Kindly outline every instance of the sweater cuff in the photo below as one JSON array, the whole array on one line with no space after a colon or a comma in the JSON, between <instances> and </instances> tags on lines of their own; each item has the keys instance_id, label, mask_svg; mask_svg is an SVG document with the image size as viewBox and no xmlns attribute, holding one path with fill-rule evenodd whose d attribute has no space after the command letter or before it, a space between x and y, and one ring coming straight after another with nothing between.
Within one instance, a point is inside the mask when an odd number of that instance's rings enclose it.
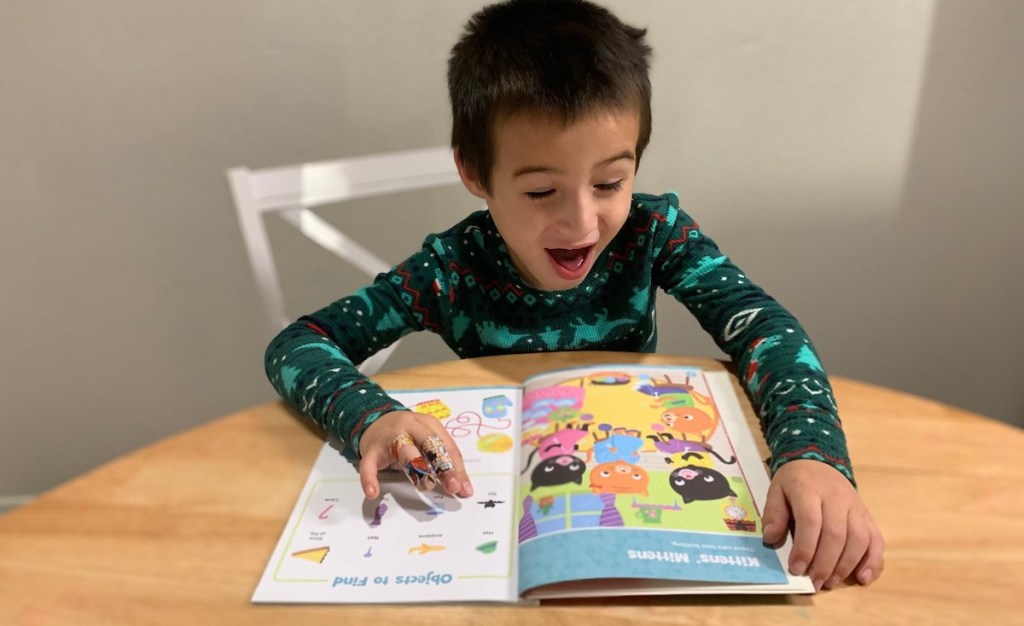
<instances>
[{"instance_id":1,"label":"sweater cuff","mask_svg":"<svg viewBox=\"0 0 1024 626\"><path fill-rule=\"evenodd\" d=\"M340 439L343 444L342 451L343 457L356 463L361 457L359 450L360 441L367 428L382 416L390 412L409 409L389 396L378 386L367 380L365 384L356 385L337 395L328 410L334 419L330 420L332 433Z\"/></svg>"},{"instance_id":2,"label":"sweater cuff","mask_svg":"<svg viewBox=\"0 0 1024 626\"><path fill-rule=\"evenodd\" d=\"M768 461L769 469L772 476L783 465L791 460L804 459L817 460L833 467L841 473L857 488L846 445L846 441L841 422L835 414L822 409L798 405L788 408L772 422L765 435L772 456Z\"/></svg>"}]
</instances>

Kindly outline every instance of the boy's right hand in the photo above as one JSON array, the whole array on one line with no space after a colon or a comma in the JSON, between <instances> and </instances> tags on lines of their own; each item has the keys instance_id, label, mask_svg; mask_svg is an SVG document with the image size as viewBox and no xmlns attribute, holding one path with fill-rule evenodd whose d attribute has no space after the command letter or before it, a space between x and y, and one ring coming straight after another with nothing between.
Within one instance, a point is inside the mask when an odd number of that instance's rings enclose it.
<instances>
[{"instance_id":1,"label":"boy's right hand","mask_svg":"<svg viewBox=\"0 0 1024 626\"><path fill-rule=\"evenodd\" d=\"M391 444L401 433L411 437L422 454L424 441L432 434L440 437L451 457L454 468L437 476L447 493L454 496L469 497L474 493L465 469L462 456L454 441L438 419L432 416L408 411L394 411L381 416L368 427L360 439L360 454L359 473L365 496L369 499L376 499L380 494L378 471L389 466L398 467L401 461L392 457Z\"/></svg>"}]
</instances>

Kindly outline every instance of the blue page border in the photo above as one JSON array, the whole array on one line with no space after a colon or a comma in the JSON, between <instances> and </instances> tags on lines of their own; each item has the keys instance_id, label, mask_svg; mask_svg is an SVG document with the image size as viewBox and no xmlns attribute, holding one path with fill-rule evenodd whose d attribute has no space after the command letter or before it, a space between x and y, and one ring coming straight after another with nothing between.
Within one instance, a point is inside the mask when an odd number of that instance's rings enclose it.
<instances>
[{"instance_id":1,"label":"blue page border","mask_svg":"<svg viewBox=\"0 0 1024 626\"><path fill-rule=\"evenodd\" d=\"M760 537L722 535L696 532L634 529L573 530L536 537L519 545L519 590L521 594L535 587L560 582L610 578L652 578L710 583L784 583L789 582L775 551L764 546Z\"/></svg>"}]
</instances>

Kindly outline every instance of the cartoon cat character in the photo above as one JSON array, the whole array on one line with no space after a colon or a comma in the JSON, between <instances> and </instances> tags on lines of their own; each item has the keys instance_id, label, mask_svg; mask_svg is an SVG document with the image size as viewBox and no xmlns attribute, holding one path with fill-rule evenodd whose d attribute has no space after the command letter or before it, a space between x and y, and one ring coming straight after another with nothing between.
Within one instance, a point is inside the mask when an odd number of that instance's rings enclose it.
<instances>
[{"instance_id":1,"label":"cartoon cat character","mask_svg":"<svg viewBox=\"0 0 1024 626\"><path fill-rule=\"evenodd\" d=\"M584 424L581 429L571 428L558 429L540 439L528 457L526 464L521 473L525 473L537 455L543 461L562 455L572 455L579 447L578 442L588 435L589 424Z\"/></svg>"},{"instance_id":2,"label":"cartoon cat character","mask_svg":"<svg viewBox=\"0 0 1024 626\"><path fill-rule=\"evenodd\" d=\"M648 495L649 476L646 470L640 466L620 461L598 464L590 472L590 488L593 493L634 494Z\"/></svg>"},{"instance_id":3,"label":"cartoon cat character","mask_svg":"<svg viewBox=\"0 0 1024 626\"><path fill-rule=\"evenodd\" d=\"M728 497L737 497L737 494L733 491L724 475L713 469L692 465L688 465L672 471L669 476L669 483L671 488L682 497L685 505L698 500L705 501L716 500Z\"/></svg>"},{"instance_id":4,"label":"cartoon cat character","mask_svg":"<svg viewBox=\"0 0 1024 626\"><path fill-rule=\"evenodd\" d=\"M698 464L711 466L711 455L724 464L736 464L736 456L731 456L727 459L712 449L710 444L694 442L683 439L677 439L670 433L661 433L657 435L648 435L647 438L652 440L657 450L665 454L665 462L669 464L673 463L673 456L679 455L679 461L684 463L694 459L706 461Z\"/></svg>"},{"instance_id":5,"label":"cartoon cat character","mask_svg":"<svg viewBox=\"0 0 1024 626\"><path fill-rule=\"evenodd\" d=\"M717 414L710 413L694 406L682 406L684 407L669 408L665 410L660 419L663 424L680 435L682 439L688 440L692 439L705 444L717 428L719 422Z\"/></svg>"},{"instance_id":6,"label":"cartoon cat character","mask_svg":"<svg viewBox=\"0 0 1024 626\"><path fill-rule=\"evenodd\" d=\"M537 454L542 461L559 455L572 454L578 449L578 442L588 435L589 424L585 424L580 428L566 428L558 429L540 439L537 443L536 447L530 454L527 460L527 468L533 461L533 457Z\"/></svg>"},{"instance_id":7,"label":"cartoon cat character","mask_svg":"<svg viewBox=\"0 0 1024 626\"><path fill-rule=\"evenodd\" d=\"M543 486L556 486L571 483L582 485L583 477L586 470L585 462L572 455L564 454L545 459L534 468L531 475L531 491Z\"/></svg>"}]
</instances>

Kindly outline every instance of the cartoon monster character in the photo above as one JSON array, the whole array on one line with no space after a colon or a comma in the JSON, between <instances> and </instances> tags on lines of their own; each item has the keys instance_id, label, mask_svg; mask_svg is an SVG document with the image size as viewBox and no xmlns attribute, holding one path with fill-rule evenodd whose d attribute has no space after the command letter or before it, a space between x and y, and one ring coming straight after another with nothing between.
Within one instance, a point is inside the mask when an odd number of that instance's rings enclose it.
<instances>
[{"instance_id":1,"label":"cartoon monster character","mask_svg":"<svg viewBox=\"0 0 1024 626\"><path fill-rule=\"evenodd\" d=\"M693 386L683 383L674 383L666 377L666 382L662 383L658 383L654 382L638 386L637 391L655 398L660 398L664 396L689 395L693 390Z\"/></svg>"},{"instance_id":2,"label":"cartoon monster character","mask_svg":"<svg viewBox=\"0 0 1024 626\"><path fill-rule=\"evenodd\" d=\"M705 444L712 435L717 427L719 422L717 414L712 414L694 406L685 407L667 408L660 418L663 424L680 435L682 439L688 440L693 439Z\"/></svg>"},{"instance_id":3,"label":"cartoon monster character","mask_svg":"<svg viewBox=\"0 0 1024 626\"><path fill-rule=\"evenodd\" d=\"M640 461L640 450L643 445L643 440L639 437L640 431L633 429L627 431L620 429L611 432L607 425L602 425L601 429L606 432L604 438L599 438L598 433L592 433L595 442L588 454L588 462L592 456L599 463L607 463L617 461L623 461L631 463L636 463Z\"/></svg>"},{"instance_id":4,"label":"cartoon monster character","mask_svg":"<svg viewBox=\"0 0 1024 626\"><path fill-rule=\"evenodd\" d=\"M709 444L690 441L683 439L675 439L671 433L661 433L657 435L648 435L648 439L652 439L657 450L665 454L665 463L672 464L674 455L679 455L680 461L694 464L694 460L702 461L706 459L707 463L697 463L704 465L711 465L710 455L715 457L724 464L736 464L736 459L734 455L727 459L716 453Z\"/></svg>"},{"instance_id":5,"label":"cartoon monster character","mask_svg":"<svg viewBox=\"0 0 1024 626\"><path fill-rule=\"evenodd\" d=\"M582 429L567 428L558 430L541 438L538 442L536 448L532 450L527 460L526 468L532 463L536 454L542 461L562 455L570 455L578 449L578 442L588 434L588 424L584 424Z\"/></svg>"},{"instance_id":6,"label":"cartoon monster character","mask_svg":"<svg viewBox=\"0 0 1024 626\"><path fill-rule=\"evenodd\" d=\"M667 375L664 382L656 382L652 379L651 383L638 386L636 391L653 397L655 401L653 407L667 409L686 407L695 407L698 400L705 405L713 405L710 399L694 390L693 386L689 384L689 376L687 376L686 381L682 383L673 382Z\"/></svg>"},{"instance_id":7,"label":"cartoon monster character","mask_svg":"<svg viewBox=\"0 0 1024 626\"><path fill-rule=\"evenodd\" d=\"M544 459L561 454L570 454L578 449L578 442L588 435L588 424L584 424L581 429L568 428L557 430L541 439L538 446L538 450L542 459Z\"/></svg>"},{"instance_id":8,"label":"cartoon monster character","mask_svg":"<svg viewBox=\"0 0 1024 626\"><path fill-rule=\"evenodd\" d=\"M720 499L731 496L735 498L737 494L733 491L724 475L713 469L691 465L672 470L669 476L670 487L683 498L684 505L698 500L707 501Z\"/></svg>"},{"instance_id":9,"label":"cartoon monster character","mask_svg":"<svg viewBox=\"0 0 1024 626\"><path fill-rule=\"evenodd\" d=\"M590 488L593 493L636 494L648 495L649 476L646 470L639 466L620 461L598 464L590 472Z\"/></svg>"},{"instance_id":10,"label":"cartoon monster character","mask_svg":"<svg viewBox=\"0 0 1024 626\"><path fill-rule=\"evenodd\" d=\"M531 491L543 486L555 486L570 483L575 483L581 485L586 468L585 463L574 456L566 454L553 457L544 460L535 467L531 475Z\"/></svg>"}]
</instances>

